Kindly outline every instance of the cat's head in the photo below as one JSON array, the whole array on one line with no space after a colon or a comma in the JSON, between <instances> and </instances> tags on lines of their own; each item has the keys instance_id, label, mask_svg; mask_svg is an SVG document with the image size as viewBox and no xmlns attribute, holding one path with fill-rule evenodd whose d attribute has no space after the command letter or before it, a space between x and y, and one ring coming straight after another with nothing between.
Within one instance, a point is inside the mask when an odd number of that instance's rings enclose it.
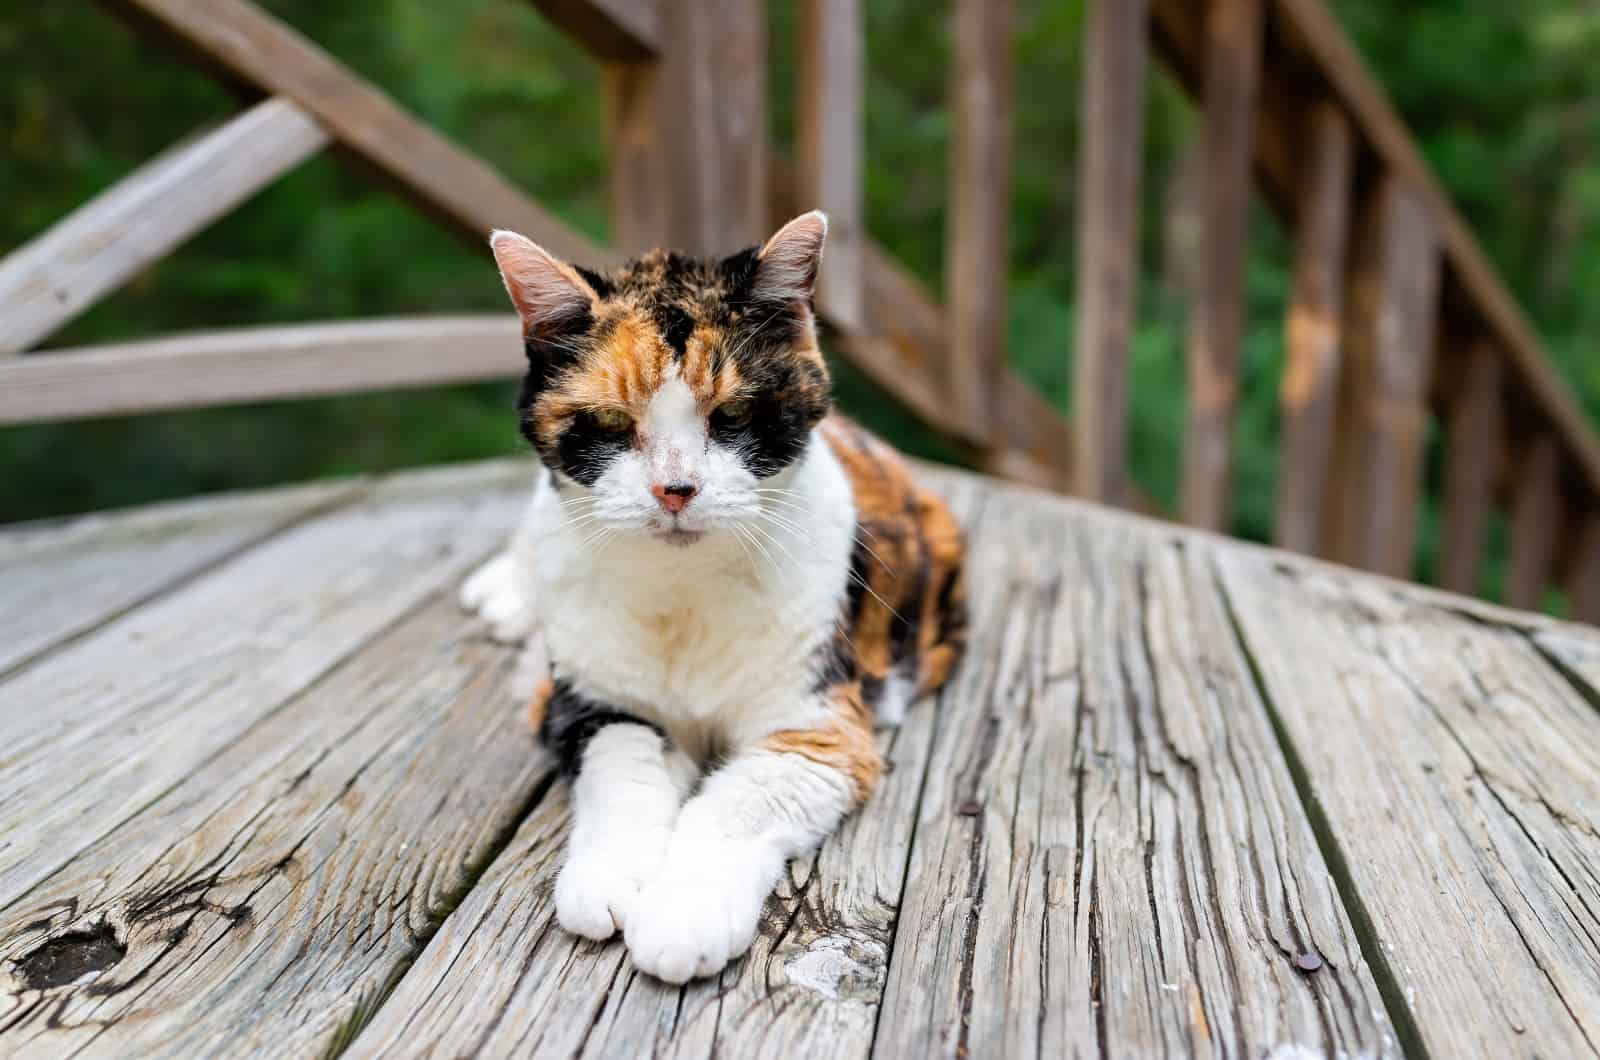
<instances>
[{"instance_id":1,"label":"cat's head","mask_svg":"<svg viewBox=\"0 0 1600 1060\"><path fill-rule=\"evenodd\" d=\"M606 274L561 262L525 237L501 230L490 239L502 277L521 318L529 366L519 402L522 430L567 493L584 492L583 514L597 527L651 534L680 545L753 518L804 452L812 431L829 409L829 376L816 339L812 295L827 227L825 215L814 211L791 221L763 244L716 261L656 250Z\"/></svg>"}]
</instances>

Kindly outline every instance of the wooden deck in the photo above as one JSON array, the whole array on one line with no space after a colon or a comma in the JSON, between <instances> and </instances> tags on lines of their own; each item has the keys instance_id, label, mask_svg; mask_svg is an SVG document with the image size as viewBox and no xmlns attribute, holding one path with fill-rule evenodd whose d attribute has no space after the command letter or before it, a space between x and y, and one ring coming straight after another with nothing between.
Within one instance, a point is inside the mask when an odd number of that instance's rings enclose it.
<instances>
[{"instance_id":1,"label":"wooden deck","mask_svg":"<svg viewBox=\"0 0 1600 1060\"><path fill-rule=\"evenodd\" d=\"M500 542L519 510L529 465L509 462L175 505L0 533L0 1054L8 1056L398 1055L1057 1056L1592 1056L1600 1052L1600 634L948 472L928 472L972 527L973 646L952 687L881 739L894 768L872 803L811 861L793 865L751 954L712 981L670 989L635 974L620 944L579 943L555 927L550 893L567 819L567 797L505 693L511 653L481 637L452 604L458 578Z\"/></svg>"}]
</instances>

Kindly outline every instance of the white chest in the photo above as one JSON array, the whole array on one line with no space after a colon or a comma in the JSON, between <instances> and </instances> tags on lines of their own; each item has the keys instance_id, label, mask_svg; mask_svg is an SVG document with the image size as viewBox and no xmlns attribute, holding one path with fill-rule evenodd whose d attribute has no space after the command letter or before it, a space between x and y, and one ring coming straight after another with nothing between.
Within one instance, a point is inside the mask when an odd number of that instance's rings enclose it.
<instances>
[{"instance_id":1,"label":"white chest","mask_svg":"<svg viewBox=\"0 0 1600 1060\"><path fill-rule=\"evenodd\" d=\"M735 534L714 534L687 548L639 539L612 540L598 550L585 546L582 532L563 532L561 506L551 490L549 504L535 503L531 518L543 543L532 557L545 644L557 674L588 696L656 721L690 753L709 753L717 747L817 721L813 690L820 652L835 634L847 586L855 517L847 487L816 500L815 517L788 529L773 523L762 528L763 548L752 547ZM820 483L797 482L798 488L832 485L832 475L843 476L829 457Z\"/></svg>"}]
</instances>

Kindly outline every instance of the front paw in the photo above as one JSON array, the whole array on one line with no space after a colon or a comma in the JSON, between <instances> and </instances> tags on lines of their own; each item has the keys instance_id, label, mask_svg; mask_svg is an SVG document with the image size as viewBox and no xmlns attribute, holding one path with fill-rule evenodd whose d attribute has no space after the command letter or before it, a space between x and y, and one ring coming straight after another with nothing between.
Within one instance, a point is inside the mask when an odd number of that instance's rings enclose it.
<instances>
[{"instance_id":1,"label":"front paw","mask_svg":"<svg viewBox=\"0 0 1600 1060\"><path fill-rule=\"evenodd\" d=\"M508 551L495 555L464 581L459 597L462 608L476 614L487 623L491 636L499 642L516 643L526 639L535 626L536 614L533 597L526 573L512 552Z\"/></svg>"},{"instance_id":2,"label":"front paw","mask_svg":"<svg viewBox=\"0 0 1600 1060\"><path fill-rule=\"evenodd\" d=\"M657 873L662 862L669 831L665 829L649 829L625 837L616 837L605 848L569 850L566 862L556 880L555 901L558 923L569 932L594 940L606 940L626 925L630 909L644 885Z\"/></svg>"},{"instance_id":3,"label":"front paw","mask_svg":"<svg viewBox=\"0 0 1600 1060\"><path fill-rule=\"evenodd\" d=\"M696 876L671 873L648 884L633 902L625 929L625 941L636 967L670 984L682 984L693 978L717 973L732 959L743 954L754 939L762 907L772 887L749 872L721 872L716 864L707 862Z\"/></svg>"}]
</instances>

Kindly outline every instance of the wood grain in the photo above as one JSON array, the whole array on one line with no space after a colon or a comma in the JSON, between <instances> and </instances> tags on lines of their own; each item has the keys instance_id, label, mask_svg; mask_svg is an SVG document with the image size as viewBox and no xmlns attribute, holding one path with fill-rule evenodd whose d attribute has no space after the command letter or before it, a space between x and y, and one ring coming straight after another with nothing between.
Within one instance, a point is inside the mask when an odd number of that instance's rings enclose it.
<instances>
[{"instance_id":1,"label":"wood grain","mask_svg":"<svg viewBox=\"0 0 1600 1060\"><path fill-rule=\"evenodd\" d=\"M14 901L328 672L418 602L447 585L503 538L521 504L531 470L521 461L487 465L473 473L437 472L389 479L360 502L303 523L113 622L0 684L0 787L8 793L0 830L0 906Z\"/></svg>"},{"instance_id":2,"label":"wood grain","mask_svg":"<svg viewBox=\"0 0 1600 1060\"><path fill-rule=\"evenodd\" d=\"M297 105L285 99L269 99L243 112L216 129L171 148L0 261L0 357L32 347L154 262L324 147L330 139L316 121Z\"/></svg>"},{"instance_id":3,"label":"wood grain","mask_svg":"<svg viewBox=\"0 0 1600 1060\"><path fill-rule=\"evenodd\" d=\"M0 678L248 549L312 513L326 510L352 497L361 486L348 482L304 486L254 493L204 497L127 512L88 515L67 521L0 530Z\"/></svg>"},{"instance_id":4,"label":"wood grain","mask_svg":"<svg viewBox=\"0 0 1600 1060\"><path fill-rule=\"evenodd\" d=\"M109 8L129 18L133 25L181 44L181 52L251 89L289 98L319 122L345 150L383 176L397 192L478 246L495 227L520 231L562 258L602 266L617 259L536 203L483 160L451 142L395 104L387 95L337 62L324 50L247 0L101 0Z\"/></svg>"},{"instance_id":5,"label":"wood grain","mask_svg":"<svg viewBox=\"0 0 1600 1060\"><path fill-rule=\"evenodd\" d=\"M1333 497L1329 506L1331 555L1339 561L1399 577L1411 576L1434 351L1440 265L1433 219L1417 192L1397 176L1384 176L1366 203L1351 273L1345 328L1347 338L1339 411L1339 435Z\"/></svg>"},{"instance_id":6,"label":"wood grain","mask_svg":"<svg viewBox=\"0 0 1600 1060\"><path fill-rule=\"evenodd\" d=\"M1534 440L1523 457L1512 484L1510 559L1506 583L1506 602L1513 608L1540 611L1545 590L1553 574L1563 514L1560 490L1560 457L1558 444L1552 436L1542 436Z\"/></svg>"},{"instance_id":7,"label":"wood grain","mask_svg":"<svg viewBox=\"0 0 1600 1060\"><path fill-rule=\"evenodd\" d=\"M1218 549L1222 581L1273 711L1349 902L1358 910L1392 1013L1407 1026L1407 1052L1433 1056L1590 1056L1600 1041L1600 714L1589 696L1549 665L1531 640L1535 626L1496 620L1488 609L1466 612L1449 596L1421 593L1317 565L1285 563L1262 551Z\"/></svg>"},{"instance_id":8,"label":"wood grain","mask_svg":"<svg viewBox=\"0 0 1600 1060\"><path fill-rule=\"evenodd\" d=\"M1013 7L1011 0L957 0L953 14L953 56L948 85L952 126L949 154L950 187L946 237L945 298L949 336L943 378L961 417L979 427L981 437L992 444L1000 432L996 421L1005 413L1000 379L1007 364L1008 299L1007 294L1013 107L1012 39Z\"/></svg>"},{"instance_id":9,"label":"wood grain","mask_svg":"<svg viewBox=\"0 0 1600 1060\"><path fill-rule=\"evenodd\" d=\"M1286 363L1280 393L1282 436L1274 541L1278 546L1305 553L1323 552L1324 502L1332 459L1342 341L1345 260L1349 239L1354 173L1354 144L1348 121L1337 108L1325 103L1314 109L1304 144L1307 156L1298 198L1292 290L1285 330Z\"/></svg>"},{"instance_id":10,"label":"wood grain","mask_svg":"<svg viewBox=\"0 0 1600 1060\"><path fill-rule=\"evenodd\" d=\"M64 350L0 363L0 424L70 419L221 404L516 377L525 369L520 327L514 314L490 314L474 316L401 318L232 329Z\"/></svg>"},{"instance_id":11,"label":"wood grain","mask_svg":"<svg viewBox=\"0 0 1600 1060\"><path fill-rule=\"evenodd\" d=\"M865 28L861 0L803 0L798 15L795 157L796 194L803 205L826 211L829 221L824 261L818 280L816 299L819 308L840 327L861 328L865 315L862 244L866 237L864 176Z\"/></svg>"},{"instance_id":12,"label":"wood grain","mask_svg":"<svg viewBox=\"0 0 1600 1060\"><path fill-rule=\"evenodd\" d=\"M1503 362L1497 350L1481 342L1468 353L1464 377L1449 406L1445 428L1446 472L1439 583L1446 589L1475 595L1481 583L1485 536L1505 456L1505 436L1502 400Z\"/></svg>"},{"instance_id":13,"label":"wood grain","mask_svg":"<svg viewBox=\"0 0 1600 1060\"><path fill-rule=\"evenodd\" d=\"M1076 322L1073 352L1073 453L1070 459L1079 496L1116 504L1125 492L1128 377L1137 293L1138 202L1142 163L1147 44L1147 0L1090 0L1085 34L1081 112L1082 137L1078 153L1078 204Z\"/></svg>"},{"instance_id":14,"label":"wood grain","mask_svg":"<svg viewBox=\"0 0 1600 1060\"><path fill-rule=\"evenodd\" d=\"M507 652L473 634L448 595L439 595L166 790L0 914L0 997L0 1051L11 1057L83 1056L330 1055L376 1005L517 824L549 770L506 691ZM74 938L109 932L120 952L71 983L42 984L36 972L40 954L71 952Z\"/></svg>"},{"instance_id":15,"label":"wood grain","mask_svg":"<svg viewBox=\"0 0 1600 1060\"><path fill-rule=\"evenodd\" d=\"M876 1045L882 1056L1254 1055L1396 1053L1382 1008L1242 658L1233 643L1199 543L1136 521L996 487L987 496L984 531L974 542L972 641L940 725L919 814ZM1298 956L1319 953L1323 968L1310 976L1295 970Z\"/></svg>"},{"instance_id":16,"label":"wood grain","mask_svg":"<svg viewBox=\"0 0 1600 1060\"><path fill-rule=\"evenodd\" d=\"M1201 144L1203 154L1200 223L1201 264L1196 277L1196 299L1188 308L1186 359L1188 367L1188 417L1183 452L1180 512L1183 521L1209 530L1226 531L1231 516L1232 434L1239 387L1238 365L1244 322L1244 259L1247 247L1252 165L1262 47L1263 0L1209 0L1205 12Z\"/></svg>"}]
</instances>

